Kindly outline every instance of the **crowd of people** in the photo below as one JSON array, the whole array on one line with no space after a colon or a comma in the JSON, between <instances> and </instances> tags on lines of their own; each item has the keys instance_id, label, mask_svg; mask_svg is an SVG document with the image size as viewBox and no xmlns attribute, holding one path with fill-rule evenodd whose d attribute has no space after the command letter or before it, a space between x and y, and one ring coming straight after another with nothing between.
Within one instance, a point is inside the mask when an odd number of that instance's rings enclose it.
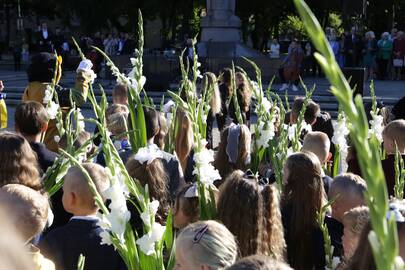
<instances>
[{"instance_id":1,"label":"crowd of people","mask_svg":"<svg viewBox=\"0 0 405 270\"><path fill-rule=\"evenodd\" d=\"M380 38L378 39L373 31L368 31L364 35L360 35L356 27L353 27L350 32L346 31L339 36L334 28L330 28L326 29L326 35L332 50L338 63L341 68L350 67L360 67L365 68L365 77L369 80L375 79L382 80L401 80L403 74L405 63L405 33L394 28L390 33L386 32L382 33ZM293 39L288 47L286 56L283 60L279 73L281 81L283 84L281 90L286 90L290 85L293 91L298 91L299 77L322 75L322 72L314 56L315 49L311 42L301 42L297 39ZM270 58L280 58L280 45L277 39L273 39L268 45Z\"/></svg>"},{"instance_id":2,"label":"crowd of people","mask_svg":"<svg viewBox=\"0 0 405 270\"><path fill-rule=\"evenodd\" d=\"M177 232L175 251L176 260L175 269L200 270L233 269L326 269L324 238L316 218L328 199L334 199L325 217L334 251L334 256L341 259L338 269L375 269L372 252L367 236L370 229L369 211L365 201L367 186L359 168L355 150L352 145L347 161L350 169L332 178L325 169L332 160L333 150L331 139L334 133L330 116L313 101L305 102L304 97L297 97L286 118L277 120L276 127L281 129L283 122L296 124L301 109L306 105L305 122L311 126L312 131L302 135L302 149L288 157L284 165L282 190L276 183L271 161L264 160L257 175L250 171L252 138L250 112L252 100L252 87L245 74L226 68L221 73L219 82L215 73L204 73L202 80L203 89L213 89L210 99L210 111L207 120L207 147L216 151L214 165L222 178L215 183L217 220L200 221L200 203L193 169L195 162L192 124L188 115L180 108L174 116L178 120L173 153L164 152L168 134L167 113L144 107L147 142L147 148L160 154L144 163L137 158L128 141L127 124L129 118L128 101L128 87L118 84L113 90L113 102L106 110L107 127L116 148L130 176L138 180L140 185L148 187L150 197L160 202L155 221L164 225L171 210L173 214L173 225ZM10 265L10 269L76 269L79 254L86 256L85 269L127 269L114 247L100 244L102 230L97 214L99 210L84 174L77 166L71 166L64 177L63 187L49 198L40 177L53 165L59 149L67 149L66 137L57 138L56 121L49 121L44 101L47 86L53 80L55 57L48 53L42 53L34 58L28 70L29 81L21 103L16 107L14 132L0 132L0 207L2 211L0 245L0 266ZM380 112L385 112L384 147L387 158L382 161L389 194L394 195L395 175L395 148L405 157L405 139L404 98L393 109L381 108ZM80 107L88 92L90 78L79 67L75 89L56 87L61 107L70 107L72 99ZM100 150L95 158L88 159L82 165L101 195L110 185L105 167L105 154ZM400 255L405 259L404 206L397 203L391 205L397 219ZM79 148L92 139L85 156L90 158L101 145L99 138L92 136L93 132L81 131L73 146ZM137 209L132 208L130 222L137 231L141 229L141 216ZM220 134L219 146L213 144L213 127L216 121ZM238 103L230 102L235 90ZM236 81L234 88L232 79L235 75ZM22 244L28 248L23 253ZM242 119L237 118L239 111Z\"/></svg>"}]
</instances>

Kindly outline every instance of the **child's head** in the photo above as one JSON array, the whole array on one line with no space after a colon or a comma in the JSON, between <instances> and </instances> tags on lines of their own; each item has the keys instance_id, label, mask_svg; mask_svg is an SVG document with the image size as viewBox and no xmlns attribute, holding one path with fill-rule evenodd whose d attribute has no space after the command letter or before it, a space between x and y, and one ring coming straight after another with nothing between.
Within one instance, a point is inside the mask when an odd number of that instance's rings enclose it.
<instances>
[{"instance_id":1,"label":"child's head","mask_svg":"<svg viewBox=\"0 0 405 270\"><path fill-rule=\"evenodd\" d=\"M203 76L202 83L202 89L206 91L212 91L211 93L210 108L212 115L214 115L218 114L221 110L221 98L218 85L217 78L214 73L210 72L206 72Z\"/></svg>"},{"instance_id":2,"label":"child's head","mask_svg":"<svg viewBox=\"0 0 405 270\"><path fill-rule=\"evenodd\" d=\"M200 212L198 192L196 184L192 184L190 183L183 187L179 192L176 197L174 205L173 214L173 223L174 227L178 229L182 229L191 223L198 221L200 216Z\"/></svg>"},{"instance_id":3,"label":"child's head","mask_svg":"<svg viewBox=\"0 0 405 270\"><path fill-rule=\"evenodd\" d=\"M316 120L317 117L320 112L320 106L316 103L314 101L310 100L306 108L305 115L304 113L304 118L306 123L311 125L315 124ZM290 116L290 121L293 125L294 124L296 123L301 110L303 106L305 101L305 97L296 97L293 104Z\"/></svg>"},{"instance_id":4,"label":"child's head","mask_svg":"<svg viewBox=\"0 0 405 270\"><path fill-rule=\"evenodd\" d=\"M12 217L11 219L17 229L25 241L29 241L41 232L42 232L45 227L48 218L49 202L47 197L39 192L25 186L18 184L9 184L2 187L2 189L8 195L0 196L0 201L2 206L5 207L8 212Z\"/></svg>"},{"instance_id":5,"label":"child's head","mask_svg":"<svg viewBox=\"0 0 405 270\"><path fill-rule=\"evenodd\" d=\"M35 153L31 148L27 140L20 135L9 132L1 132L0 135L0 186L13 183L24 185L39 191L42 187L39 174L37 157Z\"/></svg>"},{"instance_id":6,"label":"child's head","mask_svg":"<svg viewBox=\"0 0 405 270\"><path fill-rule=\"evenodd\" d=\"M15 130L21 134L25 137L29 137L36 136L47 130L48 117L46 111L43 105L38 102L34 101L28 101L22 103L17 106L15 112L14 116L15 124Z\"/></svg>"},{"instance_id":7,"label":"child's head","mask_svg":"<svg viewBox=\"0 0 405 270\"><path fill-rule=\"evenodd\" d=\"M354 207L365 205L364 194L367 188L366 182L359 176L351 173L347 173L336 176L332 182L329 192L329 197L335 201L331 204L332 212L332 217L338 221L342 223L344 214L351 209L356 208Z\"/></svg>"},{"instance_id":8,"label":"child's head","mask_svg":"<svg viewBox=\"0 0 405 270\"><path fill-rule=\"evenodd\" d=\"M276 260L268 256L260 255L251 255L253 256L246 257L239 260L233 265L230 267L226 269L228 270L293 270L289 266L281 261Z\"/></svg>"},{"instance_id":9,"label":"child's head","mask_svg":"<svg viewBox=\"0 0 405 270\"><path fill-rule=\"evenodd\" d=\"M90 189L84 174L82 172L79 167L76 166L69 169L64 179L62 200L65 210L70 213L77 216L81 216L94 215L97 211L98 208L95 202L93 194ZM105 170L101 165L90 163L83 163L82 165L89 175L96 187L100 195L103 196L103 192L109 187L109 180Z\"/></svg>"},{"instance_id":10,"label":"child's head","mask_svg":"<svg viewBox=\"0 0 405 270\"><path fill-rule=\"evenodd\" d=\"M306 234L315 229L317 213L319 212L324 204L325 193L321 174L321 166L318 158L312 152L302 152L293 154L288 157L284 166L283 173L284 188L283 193L283 208L291 210L290 219L290 223L286 229L289 231L289 239L294 239L295 244L289 247L289 257L291 257L291 267L296 268L299 266L303 268L311 268L313 264L310 251L308 249L311 243Z\"/></svg>"},{"instance_id":11,"label":"child's head","mask_svg":"<svg viewBox=\"0 0 405 270\"><path fill-rule=\"evenodd\" d=\"M352 209L345 213L343 217L344 233L342 238L342 242L343 246L345 259L350 259L353 255L358 245L358 244L362 230L369 221L369 211L368 207L364 206L360 206Z\"/></svg>"},{"instance_id":12,"label":"child's head","mask_svg":"<svg viewBox=\"0 0 405 270\"><path fill-rule=\"evenodd\" d=\"M136 179L140 182L142 186L148 185L149 194L152 199L159 201L160 205L158 213L158 221L163 223L165 218L166 218L170 207L170 199L168 189L168 176L166 172L160 159L155 159L148 164L148 162L141 163L132 156L127 160L126 167L130 176Z\"/></svg>"},{"instance_id":13,"label":"child's head","mask_svg":"<svg viewBox=\"0 0 405 270\"><path fill-rule=\"evenodd\" d=\"M325 133L316 131L314 132L309 132L304 138L303 147L302 145L302 150L314 153L318 158L320 160L321 164L325 164L325 162L327 162L330 157L330 141L328 137Z\"/></svg>"},{"instance_id":14,"label":"child's head","mask_svg":"<svg viewBox=\"0 0 405 270\"><path fill-rule=\"evenodd\" d=\"M115 104L129 105L128 104L128 89L126 85L121 84L117 84L113 90L112 92L113 102Z\"/></svg>"},{"instance_id":15,"label":"child's head","mask_svg":"<svg viewBox=\"0 0 405 270\"><path fill-rule=\"evenodd\" d=\"M122 139L126 137L127 137L126 133L128 130L128 112L118 112L111 115L107 118L107 125L108 129L111 133L116 139Z\"/></svg>"},{"instance_id":16,"label":"child's head","mask_svg":"<svg viewBox=\"0 0 405 270\"><path fill-rule=\"evenodd\" d=\"M180 234L176 240L176 261L175 270L181 270L185 269L190 270L220 270L230 266L235 262L238 252L238 248L234 237L230 231L223 225L215 221L201 221L188 225Z\"/></svg>"},{"instance_id":17,"label":"child's head","mask_svg":"<svg viewBox=\"0 0 405 270\"><path fill-rule=\"evenodd\" d=\"M120 113L125 113L129 114L129 110L127 106L120 104L112 104L107 107L105 114L106 121L108 122L109 117L113 115L113 114Z\"/></svg>"},{"instance_id":18,"label":"child's head","mask_svg":"<svg viewBox=\"0 0 405 270\"><path fill-rule=\"evenodd\" d=\"M219 171L222 177L224 178L232 171L237 169L241 170L245 170L250 163L250 158L251 134L249 128L245 125L239 125L232 124L224 129L221 134L221 140L218 147L218 151L215 158L215 166Z\"/></svg>"},{"instance_id":19,"label":"child's head","mask_svg":"<svg viewBox=\"0 0 405 270\"><path fill-rule=\"evenodd\" d=\"M383 133L384 144L384 148L387 154L394 154L395 152L395 144L397 144L398 150L401 154L405 154L405 122L404 118L399 120L395 120L391 122L384 128Z\"/></svg>"},{"instance_id":20,"label":"child's head","mask_svg":"<svg viewBox=\"0 0 405 270\"><path fill-rule=\"evenodd\" d=\"M284 248L284 240L278 201L278 193L274 188L266 183L261 183L259 179L251 173L244 173L239 170L237 170L228 176L224 183L221 187L217 205L218 209L218 218L236 237L239 243L240 251L243 257L256 254L272 255L278 259L282 259Z\"/></svg>"},{"instance_id":21,"label":"child's head","mask_svg":"<svg viewBox=\"0 0 405 270\"><path fill-rule=\"evenodd\" d=\"M159 116L158 112L154 109L150 108L144 108L145 123L146 127L147 138L148 140L154 138L159 132Z\"/></svg>"}]
</instances>

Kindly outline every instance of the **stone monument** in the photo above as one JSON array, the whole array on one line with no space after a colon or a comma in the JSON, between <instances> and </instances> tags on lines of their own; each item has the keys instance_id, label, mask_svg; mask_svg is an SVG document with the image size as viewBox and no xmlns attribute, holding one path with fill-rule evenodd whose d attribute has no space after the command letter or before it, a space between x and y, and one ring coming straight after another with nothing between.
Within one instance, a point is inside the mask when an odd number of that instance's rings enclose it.
<instances>
[{"instance_id":1,"label":"stone monument","mask_svg":"<svg viewBox=\"0 0 405 270\"><path fill-rule=\"evenodd\" d=\"M206 16L201 19L201 41L198 45L199 56L206 57L238 57L242 56L249 57L264 57L261 53L248 47L242 43L240 26L241 28L241 21L235 14L235 10L236 0L207 0L206 12Z\"/></svg>"}]
</instances>

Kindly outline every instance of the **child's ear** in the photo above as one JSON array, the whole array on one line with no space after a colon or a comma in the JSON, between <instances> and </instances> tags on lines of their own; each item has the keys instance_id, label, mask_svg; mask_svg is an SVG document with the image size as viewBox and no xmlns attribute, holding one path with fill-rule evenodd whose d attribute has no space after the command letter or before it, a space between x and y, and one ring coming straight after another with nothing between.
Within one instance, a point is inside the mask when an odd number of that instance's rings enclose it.
<instances>
[{"instance_id":1,"label":"child's ear","mask_svg":"<svg viewBox=\"0 0 405 270\"><path fill-rule=\"evenodd\" d=\"M327 156L326 162L330 161L332 157L332 153L330 151Z\"/></svg>"}]
</instances>

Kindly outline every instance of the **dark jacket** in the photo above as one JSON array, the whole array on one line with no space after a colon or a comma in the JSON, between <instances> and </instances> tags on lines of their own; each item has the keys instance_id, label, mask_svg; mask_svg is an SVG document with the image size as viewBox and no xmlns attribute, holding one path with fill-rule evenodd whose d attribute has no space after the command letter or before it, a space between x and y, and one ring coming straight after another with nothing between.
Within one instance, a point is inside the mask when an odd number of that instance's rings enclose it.
<instances>
[{"instance_id":1,"label":"dark jacket","mask_svg":"<svg viewBox=\"0 0 405 270\"><path fill-rule=\"evenodd\" d=\"M333 255L333 256L337 257L341 257L343 254L343 250L342 239L344 228L343 224L336 220L331 217L327 216L325 218L325 222L327 226L331 240L331 243L334 248Z\"/></svg>"},{"instance_id":2,"label":"dark jacket","mask_svg":"<svg viewBox=\"0 0 405 270\"><path fill-rule=\"evenodd\" d=\"M386 159L384 160L382 160L382 165L384 173L387 186L388 193L390 196L394 196L395 176L395 155L388 155ZM405 163L405 155L402 155L402 159L404 160Z\"/></svg>"},{"instance_id":3,"label":"dark jacket","mask_svg":"<svg viewBox=\"0 0 405 270\"><path fill-rule=\"evenodd\" d=\"M31 142L30 144L33 151L37 154L38 162L40 166L43 173L45 173L49 167L51 167L58 156L56 153L49 150L46 147L43 143Z\"/></svg>"},{"instance_id":4,"label":"dark jacket","mask_svg":"<svg viewBox=\"0 0 405 270\"><path fill-rule=\"evenodd\" d=\"M118 253L114 250L113 246L104 245L100 245L101 239L99 235L102 230L97 224L97 220L71 219L67 225L53 230L40 242L41 253L46 257L52 260L55 264L56 269L61 270L76 270L79 256L82 253L85 257L85 269L93 270L97 269L98 270L126 269L124 263Z\"/></svg>"}]
</instances>

